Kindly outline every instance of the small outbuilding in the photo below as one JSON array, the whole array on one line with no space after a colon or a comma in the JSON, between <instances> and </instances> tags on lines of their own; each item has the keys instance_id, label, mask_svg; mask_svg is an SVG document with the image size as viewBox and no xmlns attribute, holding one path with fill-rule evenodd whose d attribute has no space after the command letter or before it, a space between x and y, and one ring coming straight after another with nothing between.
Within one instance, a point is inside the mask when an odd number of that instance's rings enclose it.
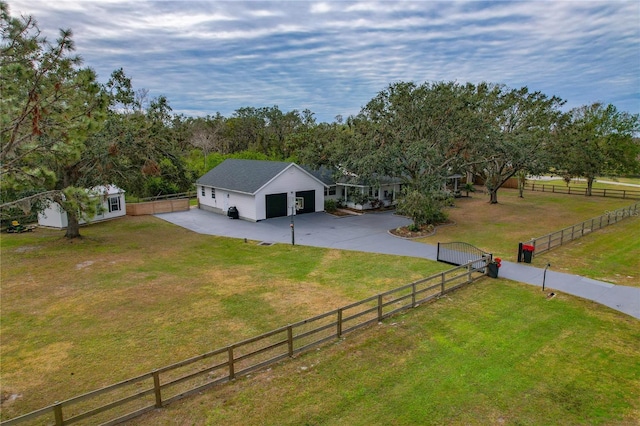
<instances>
[{"instance_id":1,"label":"small outbuilding","mask_svg":"<svg viewBox=\"0 0 640 426\"><path fill-rule=\"evenodd\" d=\"M91 190L96 196L101 198L102 207L99 211L93 218L86 220L81 220L80 224L90 223L100 221L116 218L126 215L125 191L113 185L95 187ZM38 214L38 225L62 229L68 227L68 218L67 214L58 203L51 202L48 207Z\"/></svg>"},{"instance_id":2,"label":"small outbuilding","mask_svg":"<svg viewBox=\"0 0 640 426\"><path fill-rule=\"evenodd\" d=\"M227 215L231 206L235 216L236 212L239 218L251 221L258 221L270 218L299 214L324 211L324 193L327 185L300 166L292 162L232 159L227 159L204 175L196 181L199 208L218 213Z\"/></svg>"}]
</instances>

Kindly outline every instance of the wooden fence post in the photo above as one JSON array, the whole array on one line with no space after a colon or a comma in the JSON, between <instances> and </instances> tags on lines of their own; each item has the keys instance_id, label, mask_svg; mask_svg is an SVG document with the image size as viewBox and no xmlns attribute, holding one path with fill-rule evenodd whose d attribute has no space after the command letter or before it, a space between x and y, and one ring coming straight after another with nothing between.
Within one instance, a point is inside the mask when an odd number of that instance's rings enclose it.
<instances>
[{"instance_id":1,"label":"wooden fence post","mask_svg":"<svg viewBox=\"0 0 640 426\"><path fill-rule=\"evenodd\" d=\"M472 271L473 263L471 262L469 262L467 267L468 273L467 284L472 282Z\"/></svg>"},{"instance_id":2,"label":"wooden fence post","mask_svg":"<svg viewBox=\"0 0 640 426\"><path fill-rule=\"evenodd\" d=\"M153 373L154 388L155 398L155 407L158 408L162 408L162 402L161 391L159 373L157 370L154 370Z\"/></svg>"},{"instance_id":3,"label":"wooden fence post","mask_svg":"<svg viewBox=\"0 0 640 426\"><path fill-rule=\"evenodd\" d=\"M63 417L62 408L61 404L57 401L56 400L54 407L53 406L55 422L56 426L62 426L64 425L64 421Z\"/></svg>"},{"instance_id":4,"label":"wooden fence post","mask_svg":"<svg viewBox=\"0 0 640 426\"><path fill-rule=\"evenodd\" d=\"M293 357L293 329L291 325L288 325L287 329L287 333L288 347L289 357Z\"/></svg>"},{"instance_id":5,"label":"wooden fence post","mask_svg":"<svg viewBox=\"0 0 640 426\"><path fill-rule=\"evenodd\" d=\"M443 271L441 274L441 295L443 295L445 291L445 274Z\"/></svg>"},{"instance_id":6,"label":"wooden fence post","mask_svg":"<svg viewBox=\"0 0 640 426\"><path fill-rule=\"evenodd\" d=\"M234 361L233 346L229 346L228 349L228 353L229 373L229 379L231 380L235 379Z\"/></svg>"},{"instance_id":7,"label":"wooden fence post","mask_svg":"<svg viewBox=\"0 0 640 426\"><path fill-rule=\"evenodd\" d=\"M416 285L414 282L412 285L412 302L411 306L412 308L415 307L416 303Z\"/></svg>"},{"instance_id":8,"label":"wooden fence post","mask_svg":"<svg viewBox=\"0 0 640 426\"><path fill-rule=\"evenodd\" d=\"M378 322L381 322L382 320L382 315L383 311L382 307L383 299L381 294L379 294L378 297Z\"/></svg>"},{"instance_id":9,"label":"wooden fence post","mask_svg":"<svg viewBox=\"0 0 640 426\"><path fill-rule=\"evenodd\" d=\"M343 310L344 309L340 308L337 313L337 337L340 338L342 334L342 326Z\"/></svg>"}]
</instances>

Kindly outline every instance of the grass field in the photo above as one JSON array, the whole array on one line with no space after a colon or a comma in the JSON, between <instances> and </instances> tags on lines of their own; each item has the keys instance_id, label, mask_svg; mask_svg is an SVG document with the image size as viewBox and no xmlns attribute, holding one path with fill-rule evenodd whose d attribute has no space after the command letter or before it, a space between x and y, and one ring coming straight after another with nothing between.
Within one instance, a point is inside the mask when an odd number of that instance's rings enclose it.
<instances>
[{"instance_id":1,"label":"grass field","mask_svg":"<svg viewBox=\"0 0 640 426\"><path fill-rule=\"evenodd\" d=\"M70 242L62 238L63 232L39 229L35 233L2 235L0 374L2 378L2 420L52 403L337 307L450 267L419 259L284 245L258 246L253 242L199 235L152 217L128 217L83 228L84 240ZM553 424L632 424L640 419L640 347L640 322L604 307L567 296L546 301L534 287L488 279L425 308L415 310L374 329L272 369L175 406L139 424L366 424L421 424L425 414L437 424L540 424L554 418ZM475 219L498 216L505 235L517 234L521 217L534 206L550 208L570 224L617 207L614 199L587 199L575 204L546 194L527 193L524 201L501 190L499 206L489 206L483 196L460 200L473 210ZM635 218L589 236L602 244L625 244L638 224ZM621 272L621 265L603 261L595 267L609 275ZM585 256L568 251L564 258Z\"/></svg>"},{"instance_id":2,"label":"grass field","mask_svg":"<svg viewBox=\"0 0 640 426\"><path fill-rule=\"evenodd\" d=\"M639 355L640 321L568 295L547 300L538 289L507 281L485 279L428 306L420 307L324 348L168 407L164 410L131 422L135 425L205 424L210 425L436 425L631 425L640 422L640 359Z\"/></svg>"},{"instance_id":3,"label":"grass field","mask_svg":"<svg viewBox=\"0 0 640 426\"><path fill-rule=\"evenodd\" d=\"M640 178L609 178L604 177L596 179L593 185L594 188L609 189L617 189L621 190L625 189L635 191L640 191L640 188L632 185L640 185ZM546 180L544 181L532 180L527 181L530 183L566 186L566 183L563 179L559 178L558 179ZM570 183L570 188L587 188L587 183L585 179L572 179Z\"/></svg>"},{"instance_id":4,"label":"grass field","mask_svg":"<svg viewBox=\"0 0 640 426\"><path fill-rule=\"evenodd\" d=\"M2 405L2 420L169 364L347 304L450 267L426 260L287 245L259 246L254 242L199 235L152 217L126 217L82 228L82 241L66 241L61 231L39 229L32 233L2 235L1 308L2 318L0 329L2 340L0 351L3 400L18 395L17 400Z\"/></svg>"},{"instance_id":5,"label":"grass field","mask_svg":"<svg viewBox=\"0 0 640 426\"><path fill-rule=\"evenodd\" d=\"M446 210L454 224L438 227L434 235L419 241L435 245L439 242L463 241L474 245L506 260L516 261L518 248L518 243L556 231L591 218L599 216L619 208L629 206L634 201L611 198L578 196L526 191L523 198L518 198L518 191L514 189L501 189L498 194L499 204L490 205L487 197L480 194L474 194L469 198L464 197L456 200L456 206Z\"/></svg>"},{"instance_id":6,"label":"grass field","mask_svg":"<svg viewBox=\"0 0 640 426\"><path fill-rule=\"evenodd\" d=\"M555 248L550 251L534 257L532 266L544 267L549 262L556 271L581 275L595 279L621 285L640 287L640 217L631 217L565 245Z\"/></svg>"}]
</instances>

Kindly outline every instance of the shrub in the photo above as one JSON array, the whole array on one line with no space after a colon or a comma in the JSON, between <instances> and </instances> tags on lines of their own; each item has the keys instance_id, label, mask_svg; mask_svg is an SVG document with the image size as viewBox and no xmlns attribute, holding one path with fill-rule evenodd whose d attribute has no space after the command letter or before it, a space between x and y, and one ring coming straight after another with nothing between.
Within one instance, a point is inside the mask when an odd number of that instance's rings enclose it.
<instances>
[{"instance_id":1,"label":"shrub","mask_svg":"<svg viewBox=\"0 0 640 426\"><path fill-rule=\"evenodd\" d=\"M399 213L410 217L413 221L416 227L419 227L426 224L436 224L446 221L447 215L443 211L445 204L448 200L447 197L442 197L438 194L426 193L416 190L407 190L398 201L397 209Z\"/></svg>"},{"instance_id":2,"label":"shrub","mask_svg":"<svg viewBox=\"0 0 640 426\"><path fill-rule=\"evenodd\" d=\"M326 199L324 202L324 207L325 211L331 213L336 211L338 206L336 200L330 199Z\"/></svg>"}]
</instances>

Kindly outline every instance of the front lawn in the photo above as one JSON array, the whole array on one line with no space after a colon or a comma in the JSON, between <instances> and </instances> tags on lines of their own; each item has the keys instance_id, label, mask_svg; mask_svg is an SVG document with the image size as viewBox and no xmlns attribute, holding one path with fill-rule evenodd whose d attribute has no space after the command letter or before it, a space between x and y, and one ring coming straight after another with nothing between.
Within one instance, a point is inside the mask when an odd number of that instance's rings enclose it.
<instances>
[{"instance_id":1,"label":"front lawn","mask_svg":"<svg viewBox=\"0 0 640 426\"><path fill-rule=\"evenodd\" d=\"M0 241L2 265L1 276L0 370L3 398L1 418L4 420L175 362L347 304L451 267L422 259L285 245L259 246L254 242L196 234L153 217L127 217L82 228L83 240L66 241L63 231L39 229L31 233L2 235Z\"/></svg>"},{"instance_id":2,"label":"front lawn","mask_svg":"<svg viewBox=\"0 0 640 426\"><path fill-rule=\"evenodd\" d=\"M435 246L439 242L447 242L460 241L469 243L506 260L516 261L519 242L524 242L601 215L619 208L629 206L634 201L611 198L594 197L526 191L523 198L518 198L518 191L514 189L501 189L498 194L499 204L488 204L488 196L472 192L472 197L456 199L455 207L446 209L450 219L456 224L438 227L434 235L418 240Z\"/></svg>"},{"instance_id":3,"label":"front lawn","mask_svg":"<svg viewBox=\"0 0 640 426\"><path fill-rule=\"evenodd\" d=\"M593 303L565 295L549 299L537 288L503 280L485 279L427 306L417 308L323 348L191 398L134 421L133 425L216 424L235 425L481 425L494 424L517 425L632 425L640 421L640 321Z\"/></svg>"}]
</instances>

